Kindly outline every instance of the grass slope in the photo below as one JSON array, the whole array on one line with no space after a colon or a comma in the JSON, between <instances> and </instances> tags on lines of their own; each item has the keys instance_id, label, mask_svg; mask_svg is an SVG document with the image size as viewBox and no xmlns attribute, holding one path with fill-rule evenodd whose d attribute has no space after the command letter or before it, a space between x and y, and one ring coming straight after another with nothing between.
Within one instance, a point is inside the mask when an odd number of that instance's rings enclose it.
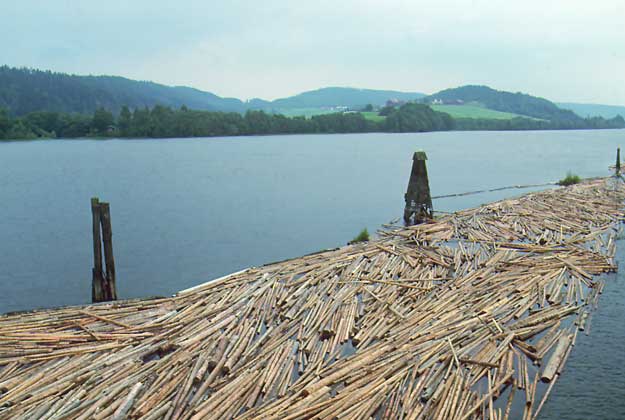
<instances>
[{"instance_id":1,"label":"grass slope","mask_svg":"<svg viewBox=\"0 0 625 420\"><path fill-rule=\"evenodd\" d=\"M470 105L429 105L435 111L448 113L453 118L493 119L506 120L518 117L530 118L525 116L511 113L497 111L485 108L477 104ZM274 109L273 112L282 114L289 117L298 116L304 116L308 118L312 116L338 112L340 111L327 108L284 108L280 109ZM366 119L377 122L383 121L385 117L379 115L375 112L360 112Z\"/></svg>"},{"instance_id":2,"label":"grass slope","mask_svg":"<svg viewBox=\"0 0 625 420\"><path fill-rule=\"evenodd\" d=\"M328 108L270 108L265 111L270 113L281 114L290 117L302 116L308 118L316 115L320 115L332 113L341 112L342 111L335 110Z\"/></svg>"},{"instance_id":3,"label":"grass slope","mask_svg":"<svg viewBox=\"0 0 625 420\"><path fill-rule=\"evenodd\" d=\"M447 113L453 118L493 119L505 120L523 116L516 114L497 111L481 107L478 105L431 105L430 107L435 111ZM386 117L379 116L377 112L362 112L363 116L368 119L376 122L383 121Z\"/></svg>"},{"instance_id":4,"label":"grass slope","mask_svg":"<svg viewBox=\"0 0 625 420\"><path fill-rule=\"evenodd\" d=\"M522 116L517 114L492 110L475 105L432 105L431 107L436 111L448 113L450 115L454 118L465 118L488 119L510 119Z\"/></svg>"},{"instance_id":5,"label":"grass slope","mask_svg":"<svg viewBox=\"0 0 625 420\"><path fill-rule=\"evenodd\" d=\"M379 122L385 120L386 117L378 115L378 113L376 112L361 112L362 115L367 119L375 122Z\"/></svg>"}]
</instances>

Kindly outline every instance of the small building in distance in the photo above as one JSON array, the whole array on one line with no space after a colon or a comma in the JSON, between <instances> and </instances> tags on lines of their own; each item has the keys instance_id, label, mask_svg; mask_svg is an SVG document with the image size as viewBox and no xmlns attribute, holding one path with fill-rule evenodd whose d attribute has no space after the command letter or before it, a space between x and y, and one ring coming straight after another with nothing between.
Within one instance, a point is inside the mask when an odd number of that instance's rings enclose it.
<instances>
[{"instance_id":1,"label":"small building in distance","mask_svg":"<svg viewBox=\"0 0 625 420\"><path fill-rule=\"evenodd\" d=\"M444 99L434 98L436 99L432 99L429 103L432 105L464 105L464 101L460 99Z\"/></svg>"}]
</instances>

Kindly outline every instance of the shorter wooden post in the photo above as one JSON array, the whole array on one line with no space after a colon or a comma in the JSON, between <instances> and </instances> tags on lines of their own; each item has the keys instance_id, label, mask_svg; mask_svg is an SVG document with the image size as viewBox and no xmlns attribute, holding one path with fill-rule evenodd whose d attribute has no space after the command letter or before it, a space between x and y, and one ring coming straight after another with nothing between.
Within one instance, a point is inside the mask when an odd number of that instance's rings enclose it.
<instances>
[{"instance_id":1,"label":"shorter wooden post","mask_svg":"<svg viewBox=\"0 0 625 420\"><path fill-rule=\"evenodd\" d=\"M106 296L107 300L117 300L116 287L116 283L115 266L113 253L111 220L109 203L101 203L101 210L100 217L101 215L102 234L104 249L104 254L106 270L106 277L107 285Z\"/></svg>"}]
</instances>

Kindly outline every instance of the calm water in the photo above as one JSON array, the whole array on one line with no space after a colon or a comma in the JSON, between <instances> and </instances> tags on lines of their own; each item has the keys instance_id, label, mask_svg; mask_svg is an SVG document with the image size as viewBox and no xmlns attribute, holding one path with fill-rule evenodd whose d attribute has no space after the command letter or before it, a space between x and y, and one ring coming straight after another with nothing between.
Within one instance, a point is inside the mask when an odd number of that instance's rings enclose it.
<instances>
[{"instance_id":1,"label":"calm water","mask_svg":"<svg viewBox=\"0 0 625 420\"><path fill-rule=\"evenodd\" d=\"M510 185L540 183L561 179L569 169L583 177L607 175L617 147L625 144L625 130L606 131L516 132L466 132L411 134L325 135L155 140L73 140L0 143L0 285L0 312L89 302L92 263L90 197L97 196L111 204L119 297L164 295L246 267L345 244L364 227L374 232L380 225L400 216L414 150L426 150L432 195L438 195ZM625 419L625 281L620 273L606 288L589 337L581 337L541 419ZM469 207L527 191L513 190L434 201L435 209L448 211Z\"/></svg>"}]
</instances>

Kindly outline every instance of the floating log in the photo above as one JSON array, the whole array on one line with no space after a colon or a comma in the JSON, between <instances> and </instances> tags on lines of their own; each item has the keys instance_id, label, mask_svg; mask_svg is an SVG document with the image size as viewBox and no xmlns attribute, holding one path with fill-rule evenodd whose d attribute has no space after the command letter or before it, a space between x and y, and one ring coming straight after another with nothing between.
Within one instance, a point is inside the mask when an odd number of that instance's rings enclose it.
<instances>
[{"instance_id":1,"label":"floating log","mask_svg":"<svg viewBox=\"0 0 625 420\"><path fill-rule=\"evenodd\" d=\"M544 382L550 382L556 374L559 368L566 353L571 342L569 335L563 335L558 341L558 343L550 358L542 372L541 379Z\"/></svg>"},{"instance_id":2,"label":"floating log","mask_svg":"<svg viewBox=\"0 0 625 420\"><path fill-rule=\"evenodd\" d=\"M578 317L580 326L589 329L587 315L595 306L605 283L598 276L615 269L613 228L623 221L624 184L609 185L602 180L536 193L454 213L428 223L379 232L380 238L363 245L350 246L245 270L194 287L169 298L121 301L0 316L0 419L82 419L127 418L147 420L236 419L375 418L385 419L508 418L514 400L525 400L525 418L533 418L545 403L537 382L544 378L550 380L549 393L572 348L571 330L563 327ZM502 411L492 405L508 386L525 390L510 394ZM109 274L100 261L103 278Z\"/></svg>"}]
</instances>

